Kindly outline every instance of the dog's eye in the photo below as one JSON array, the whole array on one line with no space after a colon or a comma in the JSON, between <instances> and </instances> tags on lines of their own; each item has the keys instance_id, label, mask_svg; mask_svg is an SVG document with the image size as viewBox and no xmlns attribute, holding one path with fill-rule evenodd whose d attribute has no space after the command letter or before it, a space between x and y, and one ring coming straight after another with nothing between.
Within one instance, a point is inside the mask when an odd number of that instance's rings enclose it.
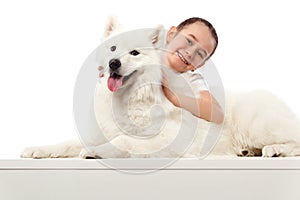
<instances>
[{"instance_id":1,"label":"dog's eye","mask_svg":"<svg viewBox=\"0 0 300 200\"><path fill-rule=\"evenodd\" d=\"M137 50L134 50L130 52L131 55L136 56L140 54Z\"/></svg>"},{"instance_id":2,"label":"dog's eye","mask_svg":"<svg viewBox=\"0 0 300 200\"><path fill-rule=\"evenodd\" d=\"M113 51L117 50L116 49L116 46L111 46L110 50Z\"/></svg>"}]
</instances>

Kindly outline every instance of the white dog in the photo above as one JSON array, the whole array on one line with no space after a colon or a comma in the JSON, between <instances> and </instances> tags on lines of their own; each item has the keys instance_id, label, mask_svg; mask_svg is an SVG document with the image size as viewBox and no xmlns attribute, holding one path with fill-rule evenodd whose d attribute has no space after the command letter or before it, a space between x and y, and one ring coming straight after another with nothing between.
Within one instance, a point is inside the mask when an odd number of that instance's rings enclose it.
<instances>
[{"instance_id":1,"label":"white dog","mask_svg":"<svg viewBox=\"0 0 300 200\"><path fill-rule=\"evenodd\" d=\"M96 90L95 97L95 114L101 133L90 135L89 139L82 139L83 145L79 142L68 142L56 145L26 148L21 157L45 158L50 157L69 157L98 158L155 157L199 157L206 145L213 155L263 156L267 157L278 156L300 156L300 126L298 121L289 109L278 99L268 92L262 91L257 91L249 93L226 94L226 108L224 124L217 142L209 140L211 126L217 126L195 117L188 112L172 105L166 98L161 90L162 67L159 63L160 59L157 48L161 39L161 27L153 31L149 29L141 31L138 36L126 31L120 38L115 34L119 32L118 24L112 18L105 29L105 35L108 39L103 43L98 61L104 66L109 66Z\"/></svg>"}]
</instances>

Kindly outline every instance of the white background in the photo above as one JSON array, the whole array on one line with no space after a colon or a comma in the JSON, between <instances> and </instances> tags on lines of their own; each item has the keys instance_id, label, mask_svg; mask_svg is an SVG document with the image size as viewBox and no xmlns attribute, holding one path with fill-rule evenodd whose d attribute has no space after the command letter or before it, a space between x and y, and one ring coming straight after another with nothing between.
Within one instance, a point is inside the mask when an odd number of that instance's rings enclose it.
<instances>
[{"instance_id":1,"label":"white background","mask_svg":"<svg viewBox=\"0 0 300 200\"><path fill-rule=\"evenodd\" d=\"M8 158L17 157L23 148L27 146L57 143L77 136L72 110L74 84L81 65L91 52L99 45L107 16L114 13L124 25L135 28L147 27L162 23L167 28L193 16L198 16L209 20L216 27L219 37L219 46L212 59L218 69L223 81L225 88L234 91L247 91L253 89L268 89L280 97L300 116L299 71L300 63L299 59L300 33L299 21L300 17L299 7L297 1L258 0L244 1L234 0L218 1L214 0L176 1L120 1L99 1L53 0L49 1L31 0L16 0L4 1L0 0L0 134L0 158Z\"/></svg>"}]
</instances>

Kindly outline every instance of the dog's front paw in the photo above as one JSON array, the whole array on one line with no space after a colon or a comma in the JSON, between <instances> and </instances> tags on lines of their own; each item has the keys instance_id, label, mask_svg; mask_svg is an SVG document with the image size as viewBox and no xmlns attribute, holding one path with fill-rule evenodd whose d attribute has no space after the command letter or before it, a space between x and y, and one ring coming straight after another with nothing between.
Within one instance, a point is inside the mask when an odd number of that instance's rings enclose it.
<instances>
[{"instance_id":1,"label":"dog's front paw","mask_svg":"<svg viewBox=\"0 0 300 200\"><path fill-rule=\"evenodd\" d=\"M50 158L55 156L46 148L40 147L28 147L30 148L25 148L21 154L21 157L24 158Z\"/></svg>"}]
</instances>

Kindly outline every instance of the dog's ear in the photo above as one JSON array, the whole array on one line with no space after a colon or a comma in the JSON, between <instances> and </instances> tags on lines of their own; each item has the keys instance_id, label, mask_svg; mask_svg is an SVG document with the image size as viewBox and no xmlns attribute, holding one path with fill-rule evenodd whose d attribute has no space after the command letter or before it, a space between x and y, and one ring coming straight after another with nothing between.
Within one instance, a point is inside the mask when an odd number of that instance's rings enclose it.
<instances>
[{"instance_id":1,"label":"dog's ear","mask_svg":"<svg viewBox=\"0 0 300 200\"><path fill-rule=\"evenodd\" d=\"M121 26L121 25L118 21L117 17L115 16L109 16L105 27L104 34L104 38L108 37L113 31L120 28Z\"/></svg>"},{"instance_id":2,"label":"dog's ear","mask_svg":"<svg viewBox=\"0 0 300 200\"><path fill-rule=\"evenodd\" d=\"M154 31L150 34L150 38L151 40L153 45L157 47L163 44L164 38L163 39L164 33L163 35L164 30L164 26L162 25L158 25L157 27L152 30Z\"/></svg>"}]
</instances>

